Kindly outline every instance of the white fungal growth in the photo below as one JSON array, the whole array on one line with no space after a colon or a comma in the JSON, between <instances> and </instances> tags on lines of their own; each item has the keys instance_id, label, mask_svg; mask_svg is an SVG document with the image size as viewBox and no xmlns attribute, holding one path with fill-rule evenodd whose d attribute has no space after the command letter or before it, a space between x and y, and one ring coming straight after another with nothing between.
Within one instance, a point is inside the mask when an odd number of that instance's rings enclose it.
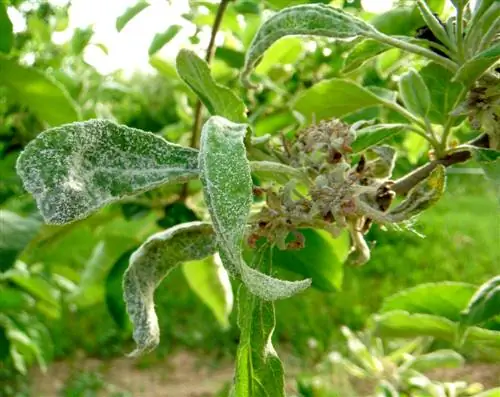
<instances>
[{"instance_id":1,"label":"white fungal growth","mask_svg":"<svg viewBox=\"0 0 500 397\"><path fill-rule=\"evenodd\" d=\"M115 124L106 120L89 120L91 121L72 123L45 131L30 143L19 157L17 164L17 171L23 181L26 190L34 195L40 210L47 223L62 224L86 217L93 211L110 202L168 183L178 183L197 177L197 151L170 143L155 134Z\"/></svg>"},{"instance_id":2,"label":"white fungal growth","mask_svg":"<svg viewBox=\"0 0 500 397\"><path fill-rule=\"evenodd\" d=\"M216 253L216 243L213 229L211 224L203 222L191 222L178 225L153 235L145 242L131 255L129 267L125 273L123 282L124 288L124 297L129 315L134 326L133 337L137 344L137 348L130 356L136 356L154 349L159 342L160 335L157 318L154 307L154 291L165 277L179 264L187 261L203 259Z\"/></svg>"}]
</instances>

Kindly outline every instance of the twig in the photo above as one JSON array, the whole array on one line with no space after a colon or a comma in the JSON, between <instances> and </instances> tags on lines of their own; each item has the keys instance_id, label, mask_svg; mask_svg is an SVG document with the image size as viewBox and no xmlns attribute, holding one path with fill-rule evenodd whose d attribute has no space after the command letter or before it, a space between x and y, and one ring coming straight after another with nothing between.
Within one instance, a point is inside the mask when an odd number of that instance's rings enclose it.
<instances>
[{"instance_id":1,"label":"twig","mask_svg":"<svg viewBox=\"0 0 500 397\"><path fill-rule=\"evenodd\" d=\"M214 56L216 47L215 44L215 40L221 24L223 17L228 5L231 0L221 0L212 28L210 40L207 49L205 59L209 65ZM195 106L193 126L192 127L192 133L190 145L193 149L199 147L200 134L202 121L202 103L200 99L198 99ZM180 200L185 200L188 195L188 184L186 183L183 187L180 196Z\"/></svg>"}]
</instances>

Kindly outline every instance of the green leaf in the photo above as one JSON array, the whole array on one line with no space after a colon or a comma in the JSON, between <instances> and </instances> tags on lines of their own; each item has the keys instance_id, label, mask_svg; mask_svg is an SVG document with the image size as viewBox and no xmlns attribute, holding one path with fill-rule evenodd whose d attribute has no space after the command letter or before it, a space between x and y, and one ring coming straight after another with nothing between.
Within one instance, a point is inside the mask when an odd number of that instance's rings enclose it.
<instances>
[{"instance_id":1,"label":"green leaf","mask_svg":"<svg viewBox=\"0 0 500 397\"><path fill-rule=\"evenodd\" d=\"M401 222L409 219L435 204L441 197L445 191L446 177L445 167L441 165L438 165L427 178L416 185L408 194L408 195L404 201L396 207L390 210L387 216L394 222Z\"/></svg>"},{"instance_id":2,"label":"green leaf","mask_svg":"<svg viewBox=\"0 0 500 397\"><path fill-rule=\"evenodd\" d=\"M424 372L439 368L456 368L461 367L465 364L465 360L460 354L453 350L444 349L440 350L437 350L430 353L421 355L416 357L410 364L409 368L420 372Z\"/></svg>"},{"instance_id":3,"label":"green leaf","mask_svg":"<svg viewBox=\"0 0 500 397\"><path fill-rule=\"evenodd\" d=\"M452 44L450 39L445 29L440 21L432 11L424 0L417 1L417 6L427 26L438 40L439 41L449 48L452 48Z\"/></svg>"},{"instance_id":4,"label":"green leaf","mask_svg":"<svg viewBox=\"0 0 500 397\"><path fill-rule=\"evenodd\" d=\"M282 364L272 344L272 336L275 326L275 318L274 303L263 300L251 293L243 284L238 291L238 325L241 332L236 361L235 382L235 395L239 397L284 397L284 372ZM261 265L262 271L270 271L271 254L269 250L264 251Z\"/></svg>"},{"instance_id":5,"label":"green leaf","mask_svg":"<svg viewBox=\"0 0 500 397\"><path fill-rule=\"evenodd\" d=\"M405 106L409 111L418 116L425 118L429 112L431 101L429 90L424 81L417 71L411 69L401 76L399 82L399 92Z\"/></svg>"},{"instance_id":6,"label":"green leaf","mask_svg":"<svg viewBox=\"0 0 500 397\"><path fill-rule=\"evenodd\" d=\"M350 247L350 243L347 234L345 234L335 239L328 233L323 231L311 229L301 229L300 232L305 238L305 248L298 250L280 250L275 248L273 251L273 264L282 268L290 270L296 273L311 279L314 287L327 292L331 292L340 290L342 286L343 274L343 264Z\"/></svg>"},{"instance_id":7,"label":"green leaf","mask_svg":"<svg viewBox=\"0 0 500 397\"><path fill-rule=\"evenodd\" d=\"M13 60L0 56L0 86L3 85L9 89L9 93L20 103L25 105L41 119L52 125L57 125L74 121L79 119L79 111L76 105L62 86L48 78L44 73L32 68L21 66Z\"/></svg>"},{"instance_id":8,"label":"green leaf","mask_svg":"<svg viewBox=\"0 0 500 397\"><path fill-rule=\"evenodd\" d=\"M10 354L10 341L7 335L6 329L2 326L0 326L0 361L1 359L3 363L8 358Z\"/></svg>"},{"instance_id":9,"label":"green leaf","mask_svg":"<svg viewBox=\"0 0 500 397\"><path fill-rule=\"evenodd\" d=\"M415 287L403 290L385 299L380 312L387 312L395 310L403 310L415 314L427 314L440 316L448 319L452 321L458 321L460 318L460 313L473 295L476 288L473 284L454 282L437 282L421 284Z\"/></svg>"},{"instance_id":10,"label":"green leaf","mask_svg":"<svg viewBox=\"0 0 500 397\"><path fill-rule=\"evenodd\" d=\"M159 33L155 35L152 41L148 50L149 56L152 56L162 48L176 36L182 28L180 25L170 25L165 32Z\"/></svg>"},{"instance_id":11,"label":"green leaf","mask_svg":"<svg viewBox=\"0 0 500 397\"><path fill-rule=\"evenodd\" d=\"M485 175L493 184L497 197L500 198L500 151L489 149L482 149L474 148L475 157L484 171Z\"/></svg>"},{"instance_id":12,"label":"green leaf","mask_svg":"<svg viewBox=\"0 0 500 397\"><path fill-rule=\"evenodd\" d=\"M127 24L127 23L140 13L140 12L146 8L150 5L148 2L144 1L140 0L142 1L139 1L133 6L127 9L121 16L117 18L116 23L116 28L119 33Z\"/></svg>"},{"instance_id":13,"label":"green leaf","mask_svg":"<svg viewBox=\"0 0 500 397\"><path fill-rule=\"evenodd\" d=\"M438 124L445 124L449 118L449 114L454 108L462 89L462 84L456 82L452 82L453 74L445 68L433 62L430 62L420 70L420 75L429 91L431 104L432 104L427 115L428 119L433 123ZM456 122L457 124L464 119L460 118Z\"/></svg>"},{"instance_id":14,"label":"green leaf","mask_svg":"<svg viewBox=\"0 0 500 397\"><path fill-rule=\"evenodd\" d=\"M62 224L83 218L107 203L115 201L127 195L136 194L163 184L184 182L197 177L197 151L170 143L151 133L115 124L106 120L92 120L65 125L45 131L27 145L17 162L17 171L22 180L27 191L33 194L40 210L47 223Z\"/></svg>"},{"instance_id":15,"label":"green leaf","mask_svg":"<svg viewBox=\"0 0 500 397\"><path fill-rule=\"evenodd\" d=\"M478 289L471 298L462 314L461 323L466 326L476 325L484 322L491 318L500 314L500 275L490 279L482 285Z\"/></svg>"},{"instance_id":16,"label":"green leaf","mask_svg":"<svg viewBox=\"0 0 500 397\"><path fill-rule=\"evenodd\" d=\"M278 12L264 22L255 36L248 50L246 57L244 70L242 74L242 80L247 80L249 75L262 56L271 46L275 42L283 37L291 35L308 35L321 36L342 39L352 39L359 36L368 36L375 32L374 28L362 20L340 9L320 4L311 4L287 8Z\"/></svg>"},{"instance_id":17,"label":"green leaf","mask_svg":"<svg viewBox=\"0 0 500 397\"><path fill-rule=\"evenodd\" d=\"M32 218L24 218L12 212L5 210L0 210L0 271L5 271L12 267L17 257L21 253L31 240L39 231L41 224L39 221Z\"/></svg>"},{"instance_id":18,"label":"green leaf","mask_svg":"<svg viewBox=\"0 0 500 397\"><path fill-rule=\"evenodd\" d=\"M498 388L491 389L481 393L475 395L475 397L499 397L500 395L500 387Z\"/></svg>"},{"instance_id":19,"label":"green leaf","mask_svg":"<svg viewBox=\"0 0 500 397\"><path fill-rule=\"evenodd\" d=\"M80 55L89 43L94 33L92 26L85 28L79 28L75 29L74 33L71 40L71 47L74 54Z\"/></svg>"},{"instance_id":20,"label":"green leaf","mask_svg":"<svg viewBox=\"0 0 500 397\"><path fill-rule=\"evenodd\" d=\"M233 303L233 294L228 274L221 264L216 262L212 256L203 260L186 262L182 266L183 273L190 287L201 300L208 306L223 329L228 329L230 325L229 320L229 315L231 314Z\"/></svg>"},{"instance_id":21,"label":"green leaf","mask_svg":"<svg viewBox=\"0 0 500 397\"><path fill-rule=\"evenodd\" d=\"M294 64L299 58L303 50L302 40L295 37L286 37L272 44L268 51L264 54L255 71L260 74L266 74L276 65L282 66L288 64Z\"/></svg>"},{"instance_id":22,"label":"green leaf","mask_svg":"<svg viewBox=\"0 0 500 397\"><path fill-rule=\"evenodd\" d=\"M212 115L218 115L224 117L233 122L246 122L246 108L243 102L228 88L218 84L213 80L207 63L191 51L182 49L179 53L176 62L177 71L182 80L193 90L207 108Z\"/></svg>"},{"instance_id":23,"label":"green leaf","mask_svg":"<svg viewBox=\"0 0 500 397\"><path fill-rule=\"evenodd\" d=\"M500 60L500 42L499 42L486 50L476 55L472 58L464 63L458 70L452 81L457 81L463 83L467 87L472 86L475 81L483 75L486 71Z\"/></svg>"},{"instance_id":24,"label":"green leaf","mask_svg":"<svg viewBox=\"0 0 500 397\"><path fill-rule=\"evenodd\" d=\"M334 117L338 118L354 112L361 109L382 104L381 99L375 94L351 81L334 78L328 80L324 80L316 84L312 87L302 92L298 97L294 105L294 109L304 115L309 122L314 121L318 121Z\"/></svg>"},{"instance_id":25,"label":"green leaf","mask_svg":"<svg viewBox=\"0 0 500 397\"><path fill-rule=\"evenodd\" d=\"M9 53L12 47L14 39L13 30L13 26L11 22L7 13L7 8L5 3L1 2L0 5L0 53Z\"/></svg>"},{"instance_id":26,"label":"green leaf","mask_svg":"<svg viewBox=\"0 0 500 397\"><path fill-rule=\"evenodd\" d=\"M202 131L199 164L205 200L213 223L219 245L219 251L224 267L233 275L239 275L249 290L263 299L271 300L285 298L303 290L311 284L310 280L295 282L284 281L272 278L246 265L242 257L242 243L253 197L251 171L246 155L244 140L247 128L247 124L236 124L217 116L213 116L205 124Z\"/></svg>"},{"instance_id":27,"label":"green leaf","mask_svg":"<svg viewBox=\"0 0 500 397\"><path fill-rule=\"evenodd\" d=\"M356 139L351 146L354 153L357 153L379 144L385 140L390 138L401 132L406 128L406 124L378 124L376 125L370 126L356 130Z\"/></svg>"},{"instance_id":28,"label":"green leaf","mask_svg":"<svg viewBox=\"0 0 500 397\"><path fill-rule=\"evenodd\" d=\"M345 59L344 64L342 71L345 74L350 73L360 67L366 62L376 56L392 48L388 44L382 43L376 40L371 39L367 39L355 45L347 55Z\"/></svg>"},{"instance_id":29,"label":"green leaf","mask_svg":"<svg viewBox=\"0 0 500 397\"><path fill-rule=\"evenodd\" d=\"M235 50L231 48L225 47L217 47L215 51L215 58L223 61L229 66L233 68L239 69L243 67L244 63L245 55L243 52Z\"/></svg>"},{"instance_id":30,"label":"green leaf","mask_svg":"<svg viewBox=\"0 0 500 397\"><path fill-rule=\"evenodd\" d=\"M18 312L22 311L30 307L31 302L29 296L24 292L18 288L14 287L0 286L0 295L2 298L0 301L0 313Z\"/></svg>"},{"instance_id":31,"label":"green leaf","mask_svg":"<svg viewBox=\"0 0 500 397\"><path fill-rule=\"evenodd\" d=\"M126 306L123 297L124 296L123 283L124 274L128 267L130 257L134 250L130 250L121 255L119 259L114 264L106 278L105 285L106 294L105 295L105 299L106 305L111 316L120 329L125 330L128 324Z\"/></svg>"},{"instance_id":32,"label":"green leaf","mask_svg":"<svg viewBox=\"0 0 500 397\"><path fill-rule=\"evenodd\" d=\"M133 337L138 346L131 356L136 356L154 349L159 342L159 328L153 300L154 292L163 279L179 264L187 261L203 259L216 253L216 245L212 224L201 222L183 223L153 235L134 252L130 258L130 264L125 273L123 282L124 296L127 310L134 327Z\"/></svg>"}]
</instances>

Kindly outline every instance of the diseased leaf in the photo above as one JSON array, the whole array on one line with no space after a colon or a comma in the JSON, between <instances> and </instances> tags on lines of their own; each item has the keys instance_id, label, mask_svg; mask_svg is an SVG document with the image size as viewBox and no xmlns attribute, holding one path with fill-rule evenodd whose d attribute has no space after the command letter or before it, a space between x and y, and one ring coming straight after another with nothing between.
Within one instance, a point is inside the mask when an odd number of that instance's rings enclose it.
<instances>
[{"instance_id":1,"label":"diseased leaf","mask_svg":"<svg viewBox=\"0 0 500 397\"><path fill-rule=\"evenodd\" d=\"M194 91L212 115L218 115L224 117L233 122L246 122L246 108L242 100L239 98L228 88L218 84L212 78L208 64L193 52L188 50L181 50L177 57L176 63L177 71L182 80Z\"/></svg>"},{"instance_id":2,"label":"diseased leaf","mask_svg":"<svg viewBox=\"0 0 500 397\"><path fill-rule=\"evenodd\" d=\"M351 72L359 68L366 62L376 56L392 48L391 46L373 39L367 39L355 45L348 54L344 62L342 73L346 74Z\"/></svg>"},{"instance_id":3,"label":"diseased leaf","mask_svg":"<svg viewBox=\"0 0 500 397\"><path fill-rule=\"evenodd\" d=\"M500 41L494 45L486 50L476 55L472 58L464 63L458 70L452 81L457 81L462 83L468 88L491 67L500 60Z\"/></svg>"},{"instance_id":4,"label":"diseased leaf","mask_svg":"<svg viewBox=\"0 0 500 397\"><path fill-rule=\"evenodd\" d=\"M408 194L407 198L399 205L388 212L388 217L394 222L400 222L409 219L435 204L441 197L445 190L446 174L445 167L441 165L438 165L427 178L415 186Z\"/></svg>"},{"instance_id":5,"label":"diseased leaf","mask_svg":"<svg viewBox=\"0 0 500 397\"><path fill-rule=\"evenodd\" d=\"M404 130L406 126L405 124L379 124L371 126L356 130L356 140L350 145L354 153L357 153L379 144L385 140L390 138Z\"/></svg>"},{"instance_id":6,"label":"diseased leaf","mask_svg":"<svg viewBox=\"0 0 500 397\"><path fill-rule=\"evenodd\" d=\"M203 260L186 262L182 266L183 273L190 287L195 293L208 307L212 312L222 328L225 329L229 328L229 316L231 313L233 305L233 294L228 274L220 262L216 261L214 257L210 257Z\"/></svg>"},{"instance_id":7,"label":"diseased leaf","mask_svg":"<svg viewBox=\"0 0 500 397\"><path fill-rule=\"evenodd\" d=\"M316 84L312 87L304 91L298 96L296 101L293 106L294 109L304 115L309 122L314 121L318 121L335 117L338 118L354 112L361 109L382 104L381 99L375 94L351 81L334 78L328 80L324 80Z\"/></svg>"},{"instance_id":8,"label":"diseased leaf","mask_svg":"<svg viewBox=\"0 0 500 397\"><path fill-rule=\"evenodd\" d=\"M284 281L272 278L246 265L242 257L242 243L245 232L247 220L252 202L252 182L250 165L246 157L244 138L247 128L247 124L235 124L221 117L213 116L205 124L202 131L199 164L205 200L213 223L219 245L219 252L223 264L230 274L239 276L251 292L264 299L270 300L286 298L307 288L312 280L305 280L297 282Z\"/></svg>"},{"instance_id":9,"label":"diseased leaf","mask_svg":"<svg viewBox=\"0 0 500 397\"><path fill-rule=\"evenodd\" d=\"M11 22L7 13L7 8L5 2L0 2L0 53L9 53L12 47L14 39L12 22Z\"/></svg>"},{"instance_id":10,"label":"diseased leaf","mask_svg":"<svg viewBox=\"0 0 500 397\"><path fill-rule=\"evenodd\" d=\"M462 314L461 323L466 326L476 325L484 322L495 316L500 315L500 275L490 279L482 285L478 289L471 298Z\"/></svg>"},{"instance_id":11,"label":"diseased leaf","mask_svg":"<svg viewBox=\"0 0 500 397\"><path fill-rule=\"evenodd\" d=\"M116 28L119 33L127 24L130 20L131 20L143 10L149 6L149 3L143 0L139 1L133 6L127 9L121 16L117 18L116 23Z\"/></svg>"},{"instance_id":12,"label":"diseased leaf","mask_svg":"<svg viewBox=\"0 0 500 397\"><path fill-rule=\"evenodd\" d=\"M152 56L162 48L176 36L182 28L180 25L170 25L165 32L156 34L153 39L150 45L148 52L149 56Z\"/></svg>"},{"instance_id":13,"label":"diseased leaf","mask_svg":"<svg viewBox=\"0 0 500 397\"><path fill-rule=\"evenodd\" d=\"M130 256L130 263L123 280L124 298L126 303L127 311L134 326L133 337L138 346L130 356L137 356L143 353L148 352L155 348L159 342L159 330L157 317L154 308L153 296L155 290L164 278L180 263L192 260L200 260L214 254L217 250L212 225L202 222L183 223L153 235Z\"/></svg>"},{"instance_id":14,"label":"diseased leaf","mask_svg":"<svg viewBox=\"0 0 500 397\"><path fill-rule=\"evenodd\" d=\"M0 210L0 272L5 271L12 267L17 257L21 253L31 240L39 231L41 224L38 220L31 218L24 218L16 214L16 213L5 210Z\"/></svg>"},{"instance_id":15,"label":"diseased leaf","mask_svg":"<svg viewBox=\"0 0 500 397\"><path fill-rule=\"evenodd\" d=\"M287 8L276 13L263 24L255 36L248 50L246 57L244 70L241 77L245 81L262 56L270 46L280 38L291 35L307 35L322 36L340 39L352 39L359 36L368 36L376 30L362 20L340 9L321 4L310 4Z\"/></svg>"},{"instance_id":16,"label":"diseased leaf","mask_svg":"<svg viewBox=\"0 0 500 397\"><path fill-rule=\"evenodd\" d=\"M10 95L21 104L25 105L38 116L41 120L45 120L49 125L57 125L75 121L80 118L79 111L76 105L65 90L63 86L50 79L43 73L35 69L19 65L13 60L0 56L0 86L6 86Z\"/></svg>"},{"instance_id":17,"label":"diseased leaf","mask_svg":"<svg viewBox=\"0 0 500 397\"><path fill-rule=\"evenodd\" d=\"M39 208L47 223L60 224L71 222L83 218L104 205L124 197L168 183L180 183L197 177L197 151L170 143L151 133L115 124L106 120L91 120L84 122L78 122L47 130L27 145L24 151L18 158L17 171L22 180L27 191L33 194Z\"/></svg>"},{"instance_id":18,"label":"diseased leaf","mask_svg":"<svg viewBox=\"0 0 500 397\"><path fill-rule=\"evenodd\" d=\"M421 76L413 69L411 69L401 76L399 82L399 91L402 99L407 109L414 114L421 117L426 117L430 108L431 102L429 90Z\"/></svg>"}]
</instances>

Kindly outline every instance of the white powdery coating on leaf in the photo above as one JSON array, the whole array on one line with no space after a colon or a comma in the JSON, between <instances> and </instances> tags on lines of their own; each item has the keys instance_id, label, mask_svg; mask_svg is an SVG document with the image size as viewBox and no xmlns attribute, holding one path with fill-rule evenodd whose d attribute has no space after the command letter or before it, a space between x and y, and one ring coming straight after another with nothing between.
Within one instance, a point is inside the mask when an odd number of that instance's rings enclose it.
<instances>
[{"instance_id":1,"label":"white powdery coating on leaf","mask_svg":"<svg viewBox=\"0 0 500 397\"><path fill-rule=\"evenodd\" d=\"M197 151L167 142L162 138L151 133L116 124L106 120L89 120L91 121L72 123L45 131L30 143L19 157L17 164L17 172L23 181L25 189L34 195L40 210L47 223L60 224L71 222L85 217L105 204L152 188L162 184L183 182L197 176Z\"/></svg>"},{"instance_id":2,"label":"white powdery coating on leaf","mask_svg":"<svg viewBox=\"0 0 500 397\"><path fill-rule=\"evenodd\" d=\"M294 282L279 280L266 275L246 265L242 257L242 242L245 232L246 225L252 202L252 182L250 165L246 157L244 138L247 126L243 124L235 124L221 117L213 116L205 124L202 131L199 162L200 174L206 201L214 227L219 245L219 253L224 265L232 276L241 276L242 280L252 293L266 300L272 300L286 298L307 288L311 283L310 279Z\"/></svg>"},{"instance_id":3,"label":"white powdery coating on leaf","mask_svg":"<svg viewBox=\"0 0 500 397\"><path fill-rule=\"evenodd\" d=\"M130 356L136 356L154 349L159 342L160 335L157 317L154 308L154 291L164 278L180 263L192 260L200 260L216 253L216 244L214 232L211 224L203 222L192 222L181 224L151 236L131 255L129 267L125 273L123 282L124 288L124 297L129 315L134 326L133 337L137 344L137 348Z\"/></svg>"}]
</instances>

